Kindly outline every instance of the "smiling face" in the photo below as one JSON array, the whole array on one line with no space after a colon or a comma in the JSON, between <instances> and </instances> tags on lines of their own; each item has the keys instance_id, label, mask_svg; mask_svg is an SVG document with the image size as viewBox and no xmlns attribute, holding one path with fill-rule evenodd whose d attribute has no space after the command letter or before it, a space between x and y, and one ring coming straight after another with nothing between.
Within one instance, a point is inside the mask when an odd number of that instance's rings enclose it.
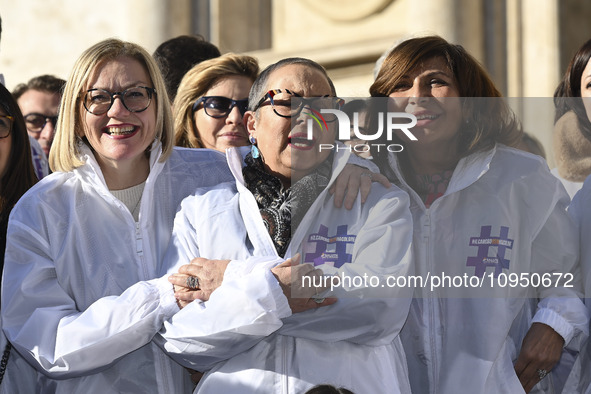
<instances>
[{"instance_id":1,"label":"smiling face","mask_svg":"<svg viewBox=\"0 0 591 394\"><path fill-rule=\"evenodd\" d=\"M417 137L418 141L408 146L410 150L428 147L447 150L451 153L457 151L457 140L463 116L457 83L456 79L443 58L435 57L426 60L403 76L395 86L390 96L396 99L391 101L389 110L410 113L417 117L417 125L410 130Z\"/></svg>"},{"instance_id":2,"label":"smiling face","mask_svg":"<svg viewBox=\"0 0 591 394\"><path fill-rule=\"evenodd\" d=\"M248 145L248 134L243 122L243 116L236 105L228 115L220 118L215 118L206 114L202 104L198 109L194 114L195 125L197 129L201 142L204 148L214 149L223 152L228 148ZM202 96L220 96L236 100L247 99L252 83L250 79L244 76L232 75L221 79L210 89Z\"/></svg>"},{"instance_id":3,"label":"smiling face","mask_svg":"<svg viewBox=\"0 0 591 394\"><path fill-rule=\"evenodd\" d=\"M319 144L334 144L335 132L335 123L328 123L329 130L322 129L313 121L313 139L311 143L307 138L307 121L312 118L304 107L298 117L288 118L280 117L274 112L268 98L257 111L255 116L252 112L246 112L245 119L249 133L255 137L267 171L276 176L287 186L311 172L328 157L330 151L325 149L319 152ZM328 81L321 71L306 65L298 64L290 64L273 71L267 81L266 92L273 89L288 90L303 97L320 97L332 94Z\"/></svg>"},{"instance_id":4,"label":"smiling face","mask_svg":"<svg viewBox=\"0 0 591 394\"><path fill-rule=\"evenodd\" d=\"M156 133L156 101L153 97L147 109L141 112L131 112L126 108L118 94L107 113L100 115L95 115L88 112L80 102L80 107L82 122L84 126L84 134L95 152L95 156L104 173L108 167L118 169L145 169L149 167L149 162L145 152L155 139ZM147 71L143 65L135 59L127 57L120 57L98 65L91 77L83 93L90 89L103 89L110 92L121 92L129 88L141 86L154 87Z\"/></svg>"}]
</instances>

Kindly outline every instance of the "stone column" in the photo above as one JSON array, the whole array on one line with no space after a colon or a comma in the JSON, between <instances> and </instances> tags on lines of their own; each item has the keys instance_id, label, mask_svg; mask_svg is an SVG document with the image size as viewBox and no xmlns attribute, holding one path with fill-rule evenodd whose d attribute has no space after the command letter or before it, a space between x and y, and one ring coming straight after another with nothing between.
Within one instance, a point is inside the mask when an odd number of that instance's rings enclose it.
<instances>
[{"instance_id":1,"label":"stone column","mask_svg":"<svg viewBox=\"0 0 591 394\"><path fill-rule=\"evenodd\" d=\"M126 32L126 39L143 45L147 50L151 52L161 43L169 39L179 35L191 33L191 0L176 0L170 3L166 1L158 0L127 0L119 2L120 6L125 7L125 13L127 22L125 26Z\"/></svg>"},{"instance_id":2,"label":"stone column","mask_svg":"<svg viewBox=\"0 0 591 394\"><path fill-rule=\"evenodd\" d=\"M271 0L210 0L209 4L210 8L210 24L211 41L217 45L222 52L242 52L270 48L272 39L271 30Z\"/></svg>"},{"instance_id":3,"label":"stone column","mask_svg":"<svg viewBox=\"0 0 591 394\"><path fill-rule=\"evenodd\" d=\"M560 65L558 10L558 0L508 0L508 19L510 46L509 44L508 65L509 95L522 98L512 101L517 103L514 108L523 125L523 129L540 140L545 147L549 166L553 167L552 137L554 113L554 108L552 98L553 92L560 78Z\"/></svg>"},{"instance_id":4,"label":"stone column","mask_svg":"<svg viewBox=\"0 0 591 394\"><path fill-rule=\"evenodd\" d=\"M407 25L413 35L437 34L452 43L461 45L471 54L480 61L485 62L485 48L484 31L485 27L483 18L484 13L482 0L413 0L407 4L408 10Z\"/></svg>"},{"instance_id":5,"label":"stone column","mask_svg":"<svg viewBox=\"0 0 591 394\"><path fill-rule=\"evenodd\" d=\"M531 97L551 97L560 77L559 63L558 0L522 0L523 42L527 44L523 46L523 67L524 95Z\"/></svg>"}]
</instances>

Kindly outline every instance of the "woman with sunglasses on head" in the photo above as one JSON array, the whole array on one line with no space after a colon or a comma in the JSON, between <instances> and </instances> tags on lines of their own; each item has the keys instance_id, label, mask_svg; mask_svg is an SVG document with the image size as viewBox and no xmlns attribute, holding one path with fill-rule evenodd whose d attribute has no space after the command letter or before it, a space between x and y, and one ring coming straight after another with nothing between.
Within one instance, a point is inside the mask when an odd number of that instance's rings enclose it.
<instances>
[{"instance_id":1,"label":"woman with sunglasses on head","mask_svg":"<svg viewBox=\"0 0 591 394\"><path fill-rule=\"evenodd\" d=\"M561 82L554 93L554 102L556 107L554 133L554 150L557 163L557 168L553 170L562 182L572 197L572 201L569 207L569 213L577 225L579 231L581 268L585 295L585 303L591 316L591 251L588 240L590 232L591 216L590 204L591 198L591 181L589 177L591 170L591 39L584 43L573 57ZM572 391L587 393L591 392L591 341L588 339L579 357L580 369L580 377L572 373L569 383L574 381L577 385Z\"/></svg>"},{"instance_id":2,"label":"woman with sunglasses on head","mask_svg":"<svg viewBox=\"0 0 591 394\"><path fill-rule=\"evenodd\" d=\"M205 61L192 68L183 78L179 87L173 106L176 145L189 148L207 148L225 152L226 148L249 145L248 138L242 119L248 105L248 93L259 72L258 62L255 58L244 55L238 55L229 53L217 58Z\"/></svg>"},{"instance_id":3,"label":"woman with sunglasses on head","mask_svg":"<svg viewBox=\"0 0 591 394\"><path fill-rule=\"evenodd\" d=\"M559 390L555 368L565 347L569 351L577 351L587 330L588 320L581 299L576 233L565 211L569 199L558 180L551 175L543 159L508 147L521 139L520 127L483 67L459 45L453 45L436 35L406 40L395 47L386 58L370 91L372 97L385 97L386 111L409 113L416 117L416 126L409 129L418 140L412 141L402 135L397 136L404 149L401 153L375 152L375 157L382 171L409 193L414 224L414 246L417 276L435 278L454 277L454 282L432 290L417 288L402 335L413 393L511 393ZM466 278L470 286L456 285L456 278ZM517 277L521 282L510 284L502 280Z\"/></svg>"}]
</instances>

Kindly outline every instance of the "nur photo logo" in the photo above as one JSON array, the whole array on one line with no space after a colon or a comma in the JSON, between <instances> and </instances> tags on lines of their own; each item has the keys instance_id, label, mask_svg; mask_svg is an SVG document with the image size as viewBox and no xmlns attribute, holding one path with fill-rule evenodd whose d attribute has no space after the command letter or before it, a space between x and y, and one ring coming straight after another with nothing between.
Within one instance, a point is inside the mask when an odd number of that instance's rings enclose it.
<instances>
[{"instance_id":1,"label":"nur photo logo","mask_svg":"<svg viewBox=\"0 0 591 394\"><path fill-rule=\"evenodd\" d=\"M313 127L312 120L313 119L316 122L322 131L324 125L324 130L328 131L328 126L326 121L324 117L317 111L311 108L307 108L309 112L304 113L312 117L312 119L308 119L307 122L307 133L308 139L312 139L312 135L313 133L312 131Z\"/></svg>"},{"instance_id":2,"label":"nur photo logo","mask_svg":"<svg viewBox=\"0 0 591 394\"><path fill-rule=\"evenodd\" d=\"M377 114L378 124L377 130L371 134L360 132L360 113L356 112L352 113L352 121L349 115L340 109L330 108L323 108L316 110L307 106L305 114L311 116L307 121L307 139L314 140L314 123L316 123L322 132L328 132L328 123L325 117L327 114L331 119L331 123L336 121L337 133L337 139L341 141L356 140L361 141L361 143L343 146L338 144L319 144L319 151L326 150L341 150L346 149L355 151L357 153L367 152L373 146L378 152L382 149L386 149L389 152L401 152L404 148L400 143L367 143L380 139L385 131L387 142L394 141L394 131L401 131L410 141L417 141L417 139L410 130L417 124L417 119L415 115L409 113L399 112L389 112L385 113L381 112Z\"/></svg>"}]
</instances>

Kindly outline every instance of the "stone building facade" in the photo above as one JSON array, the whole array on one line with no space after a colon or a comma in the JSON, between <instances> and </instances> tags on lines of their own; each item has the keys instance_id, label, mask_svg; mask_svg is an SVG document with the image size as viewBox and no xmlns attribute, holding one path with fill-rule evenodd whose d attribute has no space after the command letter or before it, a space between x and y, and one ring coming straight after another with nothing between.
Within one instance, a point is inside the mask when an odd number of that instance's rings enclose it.
<instances>
[{"instance_id":1,"label":"stone building facade","mask_svg":"<svg viewBox=\"0 0 591 394\"><path fill-rule=\"evenodd\" d=\"M585 0L234 0L0 0L0 13L3 31L0 46L0 69L9 88L34 76L49 73L66 78L73 62L83 50L99 40L113 36L139 43L151 52L162 42L176 35L198 33L219 46L222 52L246 52L258 57L263 66L287 56L306 56L323 64L328 70L342 96L366 96L376 59L396 41L415 35L434 33L464 46L485 65L504 94L513 97L550 97L570 58L579 46L591 36L591 2ZM529 127L548 146L552 111L540 107L552 102L545 100L514 100L516 109Z\"/></svg>"}]
</instances>

